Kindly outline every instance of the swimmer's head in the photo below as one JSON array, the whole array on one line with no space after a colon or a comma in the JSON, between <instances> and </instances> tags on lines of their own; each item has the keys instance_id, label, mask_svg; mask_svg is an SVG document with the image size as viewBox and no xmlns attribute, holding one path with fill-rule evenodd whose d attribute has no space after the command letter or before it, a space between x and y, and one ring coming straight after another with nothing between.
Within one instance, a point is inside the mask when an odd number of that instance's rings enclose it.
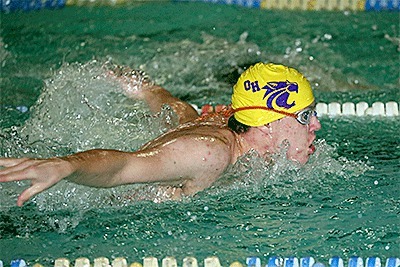
<instances>
[{"instance_id":1,"label":"swimmer's head","mask_svg":"<svg viewBox=\"0 0 400 267\"><path fill-rule=\"evenodd\" d=\"M282 118L288 115L288 113L293 114L311 105L314 101L313 93L309 82L303 75L296 70L282 65L278 65L271 63L257 63L246 70L239 78L236 84L233 88L232 102L232 106L234 113L234 118L239 122L245 125L255 127L262 126Z\"/></svg>"}]
</instances>

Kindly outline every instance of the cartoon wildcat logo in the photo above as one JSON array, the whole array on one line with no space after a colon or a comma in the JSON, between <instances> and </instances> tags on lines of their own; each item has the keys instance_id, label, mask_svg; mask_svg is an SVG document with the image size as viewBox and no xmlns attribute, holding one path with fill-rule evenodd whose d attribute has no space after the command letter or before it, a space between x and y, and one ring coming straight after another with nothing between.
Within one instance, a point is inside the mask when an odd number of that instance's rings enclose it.
<instances>
[{"instance_id":1,"label":"cartoon wildcat logo","mask_svg":"<svg viewBox=\"0 0 400 267\"><path fill-rule=\"evenodd\" d=\"M282 108L289 109L294 106L296 105L295 101L291 102L293 103L288 103L288 99L291 93L298 93L298 85L297 83L286 80L287 81L270 82L266 83L268 84L261 88L266 90L263 99L267 98L266 105L269 108L274 109L273 105L274 101L277 106Z\"/></svg>"},{"instance_id":2,"label":"cartoon wildcat logo","mask_svg":"<svg viewBox=\"0 0 400 267\"><path fill-rule=\"evenodd\" d=\"M243 85L246 91L250 91L251 90L254 94L262 89L266 90L265 95L264 93L263 99L267 98L266 105L269 108L274 109L273 104L281 108L289 109L296 105L295 101L288 103L288 99L291 93L298 93L298 84L295 82L291 82L287 80L285 81L269 82L261 88L259 86L259 82L257 81L251 82L250 80L246 80Z\"/></svg>"}]
</instances>

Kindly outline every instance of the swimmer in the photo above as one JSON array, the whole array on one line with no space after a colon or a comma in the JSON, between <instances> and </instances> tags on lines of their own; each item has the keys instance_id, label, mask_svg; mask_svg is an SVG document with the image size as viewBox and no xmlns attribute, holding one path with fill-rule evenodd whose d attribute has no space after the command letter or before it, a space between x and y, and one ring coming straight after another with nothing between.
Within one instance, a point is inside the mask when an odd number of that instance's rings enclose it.
<instances>
[{"instance_id":1,"label":"swimmer","mask_svg":"<svg viewBox=\"0 0 400 267\"><path fill-rule=\"evenodd\" d=\"M0 182L31 180L31 185L18 196L17 205L22 206L27 200L64 179L83 185L95 187L111 187L135 183L161 183L167 186L172 199L178 199L184 196L190 196L211 186L238 158L252 150L266 156L279 152L284 141L288 143L287 158L302 164L306 163L315 150L313 143L316 137L315 133L321 126L315 112L315 101L310 84L303 75L294 69L282 65L257 63L242 73L233 89L231 106L222 108L221 112L200 116L189 104L174 97L166 90L142 77L141 73L129 70L127 75L120 75L116 71L112 75L123 82L128 96L145 100L153 112L158 112L165 103L171 106L180 118L179 126L148 142L136 152L128 152L113 150L95 149L62 157L45 159L9 158L0 159L0 166L6 167L0 171Z\"/></svg>"}]
</instances>

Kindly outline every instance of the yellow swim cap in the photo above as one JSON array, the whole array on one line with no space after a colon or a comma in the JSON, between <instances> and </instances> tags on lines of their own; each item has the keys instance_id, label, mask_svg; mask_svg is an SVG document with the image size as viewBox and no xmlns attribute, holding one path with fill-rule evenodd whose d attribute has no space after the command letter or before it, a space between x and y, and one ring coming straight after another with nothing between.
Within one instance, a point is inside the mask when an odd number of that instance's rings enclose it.
<instances>
[{"instance_id":1,"label":"yellow swim cap","mask_svg":"<svg viewBox=\"0 0 400 267\"><path fill-rule=\"evenodd\" d=\"M304 76L296 70L282 65L278 65L271 63L257 63L246 70L239 78L236 84L233 88L232 105L235 119L244 124L250 126L261 126L287 116L283 113L294 113L305 108L314 102L314 96L310 84Z\"/></svg>"}]
</instances>

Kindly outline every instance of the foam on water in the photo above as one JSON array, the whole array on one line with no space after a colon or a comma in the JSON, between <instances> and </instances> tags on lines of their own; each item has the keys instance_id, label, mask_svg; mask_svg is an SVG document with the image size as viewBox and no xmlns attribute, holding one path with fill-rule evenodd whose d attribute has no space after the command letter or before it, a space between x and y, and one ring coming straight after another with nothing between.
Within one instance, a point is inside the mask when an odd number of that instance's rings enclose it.
<instances>
[{"instance_id":1,"label":"foam on water","mask_svg":"<svg viewBox=\"0 0 400 267\"><path fill-rule=\"evenodd\" d=\"M107 70L100 62L92 61L85 64L65 64L55 73L54 77L45 81L44 89L35 106L31 107L31 116L22 127L14 127L3 131L13 139L9 144L16 143L14 149L10 146L8 150L2 153L8 156L16 156L45 157L65 155L66 152L76 152L96 148L111 148L129 151L136 149L145 142L176 125L172 114L167 109L157 116L152 116L144 103L127 98L123 93L123 89L114 79L107 77Z\"/></svg>"},{"instance_id":2,"label":"foam on water","mask_svg":"<svg viewBox=\"0 0 400 267\"><path fill-rule=\"evenodd\" d=\"M328 145L324 139L315 141L315 145L317 149L315 154L311 156L309 162L303 166L286 158L286 152L287 148L283 147L281 152L272 156L272 161L261 156L257 152L253 151L243 156L216 183L214 187L217 193L223 193L233 190L240 190L244 188L253 192L253 194L269 195L269 197L279 197L290 198L293 194L300 193L307 193L311 195L316 191L326 190L331 191L339 180L346 180L356 177L374 168L365 162L357 161L353 161L337 155L336 146Z\"/></svg>"}]
</instances>

